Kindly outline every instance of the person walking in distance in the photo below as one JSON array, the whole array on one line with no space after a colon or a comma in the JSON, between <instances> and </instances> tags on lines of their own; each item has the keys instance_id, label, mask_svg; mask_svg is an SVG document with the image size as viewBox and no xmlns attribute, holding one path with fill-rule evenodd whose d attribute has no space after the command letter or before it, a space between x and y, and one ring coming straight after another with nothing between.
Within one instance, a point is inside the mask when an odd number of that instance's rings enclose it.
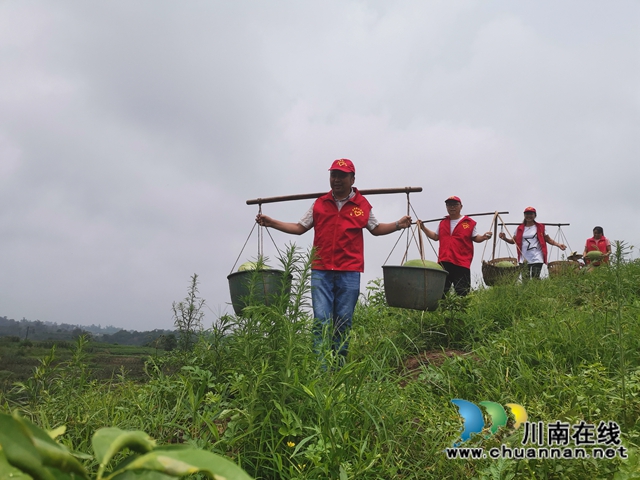
<instances>
[{"instance_id":1,"label":"person walking in distance","mask_svg":"<svg viewBox=\"0 0 640 480\"><path fill-rule=\"evenodd\" d=\"M502 232L498 235L501 239L510 244L515 244L517 249L519 262L527 270L523 274L523 279L539 279L541 274L542 266L547 263L547 244L557 247L564 251L566 246L551 239L551 237L546 233L544 224L536 222L537 213L535 207L526 207L524 210L524 221L516 228L515 238L509 238Z\"/></svg>"},{"instance_id":2,"label":"person walking in distance","mask_svg":"<svg viewBox=\"0 0 640 480\"><path fill-rule=\"evenodd\" d=\"M461 296L465 296L471 291L471 277L470 268L474 252L473 243L481 243L491 238L493 234L489 231L481 235L477 234L476 222L469 217L461 214L462 206L461 199L457 196L452 196L444 200L448 214L440 223L435 231L428 229L424 224L420 224L423 231L431 240L439 241L438 263L449 273L445 281L444 294L448 292L453 284L455 292Z\"/></svg>"}]
</instances>

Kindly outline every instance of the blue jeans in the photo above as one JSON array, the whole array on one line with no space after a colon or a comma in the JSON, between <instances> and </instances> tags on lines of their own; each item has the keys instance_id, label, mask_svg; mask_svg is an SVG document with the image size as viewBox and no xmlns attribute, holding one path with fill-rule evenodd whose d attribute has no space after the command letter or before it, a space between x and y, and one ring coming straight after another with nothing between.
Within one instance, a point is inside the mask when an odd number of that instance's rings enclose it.
<instances>
[{"instance_id":1,"label":"blue jeans","mask_svg":"<svg viewBox=\"0 0 640 480\"><path fill-rule=\"evenodd\" d=\"M348 351L348 334L351 328L353 314L360 292L360 272L344 271L312 270L311 281L311 291L314 316L314 348L320 354L322 353L323 333L326 332L331 335L331 350L345 358Z\"/></svg>"}]
</instances>

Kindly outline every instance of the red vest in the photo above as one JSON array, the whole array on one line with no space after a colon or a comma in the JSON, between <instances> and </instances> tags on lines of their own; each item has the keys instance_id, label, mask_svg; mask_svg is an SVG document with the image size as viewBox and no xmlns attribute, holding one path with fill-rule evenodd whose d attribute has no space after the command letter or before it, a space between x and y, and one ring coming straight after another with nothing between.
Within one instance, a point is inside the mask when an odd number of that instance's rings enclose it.
<instances>
[{"instance_id":1,"label":"red vest","mask_svg":"<svg viewBox=\"0 0 640 480\"><path fill-rule=\"evenodd\" d=\"M543 223L533 222L536 226L537 232L537 236L541 249L543 256L543 261L546 265L547 261L547 244L544 235L545 227ZM518 261L522 261L522 247L525 224L521 224L517 227L514 240L516 244L518 255Z\"/></svg>"},{"instance_id":2,"label":"red vest","mask_svg":"<svg viewBox=\"0 0 640 480\"><path fill-rule=\"evenodd\" d=\"M313 263L312 269L364 272L364 244L362 228L366 228L369 218L369 214L372 208L368 201L354 187L355 195L343 205L339 212L331 191L316 200L313 207L314 237L314 246L316 250L316 259Z\"/></svg>"},{"instance_id":3,"label":"red vest","mask_svg":"<svg viewBox=\"0 0 640 480\"><path fill-rule=\"evenodd\" d=\"M597 240L594 237L587 239L585 248L587 252L592 251L596 251L598 250L603 253L607 253L607 241L606 237L602 236L601 238ZM608 263L608 257L602 258L602 262ZM585 259L586 264L593 263L589 259ZM593 262L594 265L599 265L601 262Z\"/></svg>"},{"instance_id":4,"label":"red vest","mask_svg":"<svg viewBox=\"0 0 640 480\"><path fill-rule=\"evenodd\" d=\"M465 268L470 268L473 257L474 251L472 235L476 222L469 217L465 216L461 218L452 232L450 232L450 217L448 216L440 222L439 229L439 251L438 262L449 262Z\"/></svg>"}]
</instances>

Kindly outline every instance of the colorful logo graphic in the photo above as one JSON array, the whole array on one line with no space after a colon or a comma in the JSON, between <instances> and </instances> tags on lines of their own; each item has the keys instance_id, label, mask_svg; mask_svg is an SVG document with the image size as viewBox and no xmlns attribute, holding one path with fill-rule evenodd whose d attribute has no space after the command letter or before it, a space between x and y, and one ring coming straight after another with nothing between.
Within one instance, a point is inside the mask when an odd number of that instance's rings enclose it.
<instances>
[{"instance_id":1,"label":"colorful logo graphic","mask_svg":"<svg viewBox=\"0 0 640 480\"><path fill-rule=\"evenodd\" d=\"M364 215L364 211L360 208L358 207L354 207L349 215L358 217Z\"/></svg>"},{"instance_id":2,"label":"colorful logo graphic","mask_svg":"<svg viewBox=\"0 0 640 480\"><path fill-rule=\"evenodd\" d=\"M463 399L454 399L450 401L458 407L459 414L464 421L461 436L461 442L454 443L454 447L469 440L472 435L480 433L485 427L484 416L482 411L478 405ZM508 419L507 414L502 405L498 403L489 401L483 401L478 404L483 406L491 420L490 435L495 435L500 428L506 426ZM526 410L521 405L512 403L505 404L511 411L515 418L514 429L519 428L523 423L527 421L528 416Z\"/></svg>"}]
</instances>

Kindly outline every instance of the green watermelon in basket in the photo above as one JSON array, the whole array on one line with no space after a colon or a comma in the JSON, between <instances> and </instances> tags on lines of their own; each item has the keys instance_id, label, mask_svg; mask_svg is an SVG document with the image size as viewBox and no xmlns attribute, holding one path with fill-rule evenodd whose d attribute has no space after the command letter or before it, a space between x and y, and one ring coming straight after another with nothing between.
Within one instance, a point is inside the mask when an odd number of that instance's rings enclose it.
<instances>
[{"instance_id":1,"label":"green watermelon in basket","mask_svg":"<svg viewBox=\"0 0 640 480\"><path fill-rule=\"evenodd\" d=\"M427 260L417 259L413 260L406 261L403 266L415 267L426 268L432 268L436 269L443 270L442 266L436 262Z\"/></svg>"}]
</instances>

